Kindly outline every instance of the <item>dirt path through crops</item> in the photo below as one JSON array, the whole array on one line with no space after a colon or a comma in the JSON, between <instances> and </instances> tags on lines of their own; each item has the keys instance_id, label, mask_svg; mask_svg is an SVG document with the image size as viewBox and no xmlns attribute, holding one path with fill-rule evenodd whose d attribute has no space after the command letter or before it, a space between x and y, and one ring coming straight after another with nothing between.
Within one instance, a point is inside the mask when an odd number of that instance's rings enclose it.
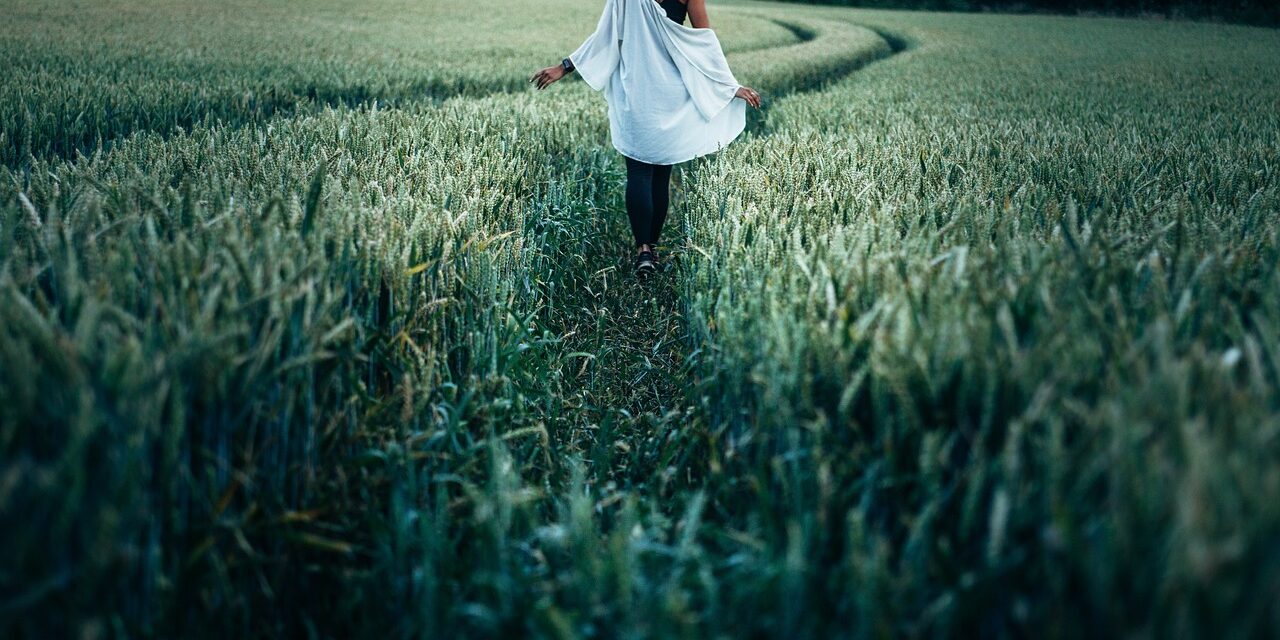
<instances>
[{"instance_id":1,"label":"dirt path through crops","mask_svg":"<svg viewBox=\"0 0 1280 640\"><path fill-rule=\"evenodd\" d=\"M577 367L564 367L568 394L576 399L565 404L581 414L567 419L580 425L605 425L615 437L624 435L618 430L652 429L693 416L696 400L694 375L697 356L686 336L683 304L677 285L681 260L687 250L682 222L685 193L698 188L686 166L673 171L672 208L658 251L664 270L650 281L638 281L633 273L630 235L624 204L625 173L621 157L610 148L599 151L611 158L599 191L578 214L587 218L568 226L573 237L560 245L574 248L553 258L574 264L575 273L560 273L570 288L544 312L544 324L563 337L563 353L579 359ZM774 100L790 95L817 90L858 70L841 68L819 82L787 87L771 96ZM746 135L770 136L763 112L749 119ZM893 54L906 48L902 40L881 32ZM577 168L567 168L565 179L582 180Z\"/></svg>"}]
</instances>

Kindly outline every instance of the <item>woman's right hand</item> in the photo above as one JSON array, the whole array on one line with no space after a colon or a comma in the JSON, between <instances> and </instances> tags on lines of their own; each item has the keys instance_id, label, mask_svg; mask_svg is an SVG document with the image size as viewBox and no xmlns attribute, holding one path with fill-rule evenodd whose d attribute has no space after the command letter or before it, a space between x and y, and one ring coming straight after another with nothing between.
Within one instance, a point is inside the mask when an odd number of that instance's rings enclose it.
<instances>
[{"instance_id":1,"label":"woman's right hand","mask_svg":"<svg viewBox=\"0 0 1280 640\"><path fill-rule=\"evenodd\" d=\"M536 73L529 81L536 83L537 89L541 90L564 77L566 73L565 69L560 65L544 68Z\"/></svg>"},{"instance_id":2,"label":"woman's right hand","mask_svg":"<svg viewBox=\"0 0 1280 640\"><path fill-rule=\"evenodd\" d=\"M759 109L761 104L760 96L756 91L748 87L743 86L738 88L735 97L741 98L754 108Z\"/></svg>"}]
</instances>

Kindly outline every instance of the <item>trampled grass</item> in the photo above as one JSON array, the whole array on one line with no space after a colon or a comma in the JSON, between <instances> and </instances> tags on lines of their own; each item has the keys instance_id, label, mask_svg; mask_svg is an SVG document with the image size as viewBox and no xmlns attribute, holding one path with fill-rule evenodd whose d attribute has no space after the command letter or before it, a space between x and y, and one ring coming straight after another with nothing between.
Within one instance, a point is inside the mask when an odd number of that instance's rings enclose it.
<instances>
[{"instance_id":1,"label":"trampled grass","mask_svg":"<svg viewBox=\"0 0 1280 640\"><path fill-rule=\"evenodd\" d=\"M1189 23L860 11L744 2L711 8L739 80L767 90L768 105L741 142L678 171L675 209L664 251L673 269L646 287L629 277L620 158L609 146L603 101L575 79L534 94L520 83L576 46L599 17L595 1L570 6L528 2L342 5L42 4L6 7L0 206L0 534L0 630L7 635L390 635L705 636L1261 634L1280 624L1268 605L1280 594L1280 182L1279 36L1275 31Z\"/></svg>"}]
</instances>

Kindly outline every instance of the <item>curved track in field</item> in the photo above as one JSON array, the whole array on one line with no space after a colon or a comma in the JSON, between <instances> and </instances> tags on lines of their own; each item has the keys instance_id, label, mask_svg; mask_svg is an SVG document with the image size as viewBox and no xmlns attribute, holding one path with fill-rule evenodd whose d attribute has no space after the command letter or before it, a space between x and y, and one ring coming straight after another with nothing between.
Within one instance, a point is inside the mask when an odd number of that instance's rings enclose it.
<instances>
[{"instance_id":1,"label":"curved track in field","mask_svg":"<svg viewBox=\"0 0 1280 640\"><path fill-rule=\"evenodd\" d=\"M142 99L116 106L112 117L120 129L112 131L88 131L57 141L7 141L28 146L26 150L40 160L75 162L80 154L94 155L97 143L107 152L143 134L155 134L167 139L199 126L235 128L269 125L273 122L306 116L326 109L409 108L420 105L437 105L448 100L466 100L504 94L518 94L529 90L525 71L507 68L484 80L428 72L410 82L389 87L355 78L338 79L303 76L289 82L251 86L229 86L216 81L202 88L199 95L148 97L159 102L147 103ZM743 12L742 16L749 20L777 25L794 39L780 46L778 37L754 41L731 53L739 55L794 46L812 38L811 33L758 13ZM40 116L69 124L78 121L87 105L70 103ZM6 149L0 156L0 165L15 169L27 162L26 156ZM181 114L158 117L153 111ZM144 93L140 87L134 87L135 93ZM124 82L138 82L137 77ZM151 80L166 80L162 76Z\"/></svg>"},{"instance_id":2,"label":"curved track in field","mask_svg":"<svg viewBox=\"0 0 1280 640\"><path fill-rule=\"evenodd\" d=\"M582 203L588 222L573 227L582 237L573 245L587 254L552 256L552 260L576 260L573 280L553 309L546 311L551 329L565 338L565 352L591 355L590 360L561 370L576 372L581 396L575 407L583 413L572 420L583 425L607 425L600 438L610 432L623 436L620 431L650 429L694 416L696 398L691 398L698 355L690 350L678 286L678 269L685 246L681 221L682 192L698 186L681 181L682 171L676 170L671 214L658 252L667 269L649 282L639 284L631 271L630 234L625 213L621 160L612 149L601 149L616 159L615 172L591 201ZM760 111L750 113L745 136L770 135L766 124L770 102L785 96L818 90L845 78L867 64L884 59L902 48L872 29L834 20L777 19L765 14L758 14L794 32L799 42L791 45L729 54L730 63L740 81L761 90L766 102ZM582 179L568 167L563 180Z\"/></svg>"}]
</instances>

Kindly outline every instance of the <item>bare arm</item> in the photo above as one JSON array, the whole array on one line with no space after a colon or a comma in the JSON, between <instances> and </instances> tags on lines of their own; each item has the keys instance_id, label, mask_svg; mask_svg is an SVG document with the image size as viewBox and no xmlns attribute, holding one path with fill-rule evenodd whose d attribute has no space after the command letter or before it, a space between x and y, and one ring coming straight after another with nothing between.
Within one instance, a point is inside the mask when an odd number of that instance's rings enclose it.
<instances>
[{"instance_id":1,"label":"bare arm","mask_svg":"<svg viewBox=\"0 0 1280 640\"><path fill-rule=\"evenodd\" d=\"M595 30L581 45L558 65L538 70L530 80L541 90L561 79L568 73L576 70L584 81L594 90L601 91L620 61L620 54L622 7L623 0L607 0Z\"/></svg>"},{"instance_id":2,"label":"bare arm","mask_svg":"<svg viewBox=\"0 0 1280 640\"><path fill-rule=\"evenodd\" d=\"M706 0L687 0L686 5L691 24L695 28L710 28L710 23L706 7ZM735 97L741 98L754 108L761 108L761 99L757 91L741 85L736 92Z\"/></svg>"},{"instance_id":3,"label":"bare arm","mask_svg":"<svg viewBox=\"0 0 1280 640\"><path fill-rule=\"evenodd\" d=\"M687 11L691 24L695 28L710 28L710 23L706 7L706 0L686 0Z\"/></svg>"},{"instance_id":4,"label":"bare arm","mask_svg":"<svg viewBox=\"0 0 1280 640\"><path fill-rule=\"evenodd\" d=\"M548 86L561 79L569 72L562 66L557 65L539 70L530 80L531 83L535 83L538 90L544 89Z\"/></svg>"}]
</instances>

